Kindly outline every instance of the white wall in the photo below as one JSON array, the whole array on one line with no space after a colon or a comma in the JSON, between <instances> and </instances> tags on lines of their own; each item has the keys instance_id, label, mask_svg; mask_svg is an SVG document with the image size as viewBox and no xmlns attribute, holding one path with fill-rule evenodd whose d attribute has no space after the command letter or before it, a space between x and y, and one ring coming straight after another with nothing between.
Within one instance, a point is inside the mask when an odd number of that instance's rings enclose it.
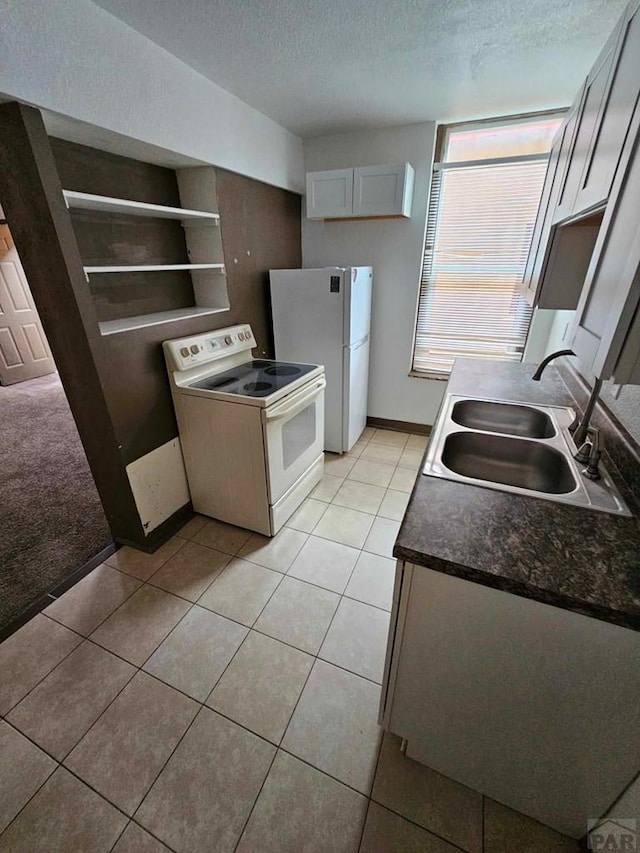
<instances>
[{"instance_id":1,"label":"white wall","mask_svg":"<svg viewBox=\"0 0 640 853\"><path fill-rule=\"evenodd\" d=\"M127 25L87 0L0 0L0 93L9 98L26 102L137 140L297 192L303 192L302 142L298 137L210 81Z\"/></svg>"},{"instance_id":2,"label":"white wall","mask_svg":"<svg viewBox=\"0 0 640 853\"><path fill-rule=\"evenodd\" d=\"M338 134L304 140L305 171L410 161L416 171L412 215L411 219L334 222L303 221L303 266L308 267L326 266L373 265L374 281L369 405L367 414L374 417L433 424L445 387L445 382L409 377L417 300L435 136L435 122Z\"/></svg>"}]
</instances>

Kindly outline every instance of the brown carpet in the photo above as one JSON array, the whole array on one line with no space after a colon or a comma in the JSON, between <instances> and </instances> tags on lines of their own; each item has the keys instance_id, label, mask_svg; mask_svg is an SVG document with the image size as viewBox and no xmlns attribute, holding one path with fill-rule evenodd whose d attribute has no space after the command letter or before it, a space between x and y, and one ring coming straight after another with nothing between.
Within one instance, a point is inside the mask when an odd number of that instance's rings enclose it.
<instances>
[{"instance_id":1,"label":"brown carpet","mask_svg":"<svg viewBox=\"0 0 640 853\"><path fill-rule=\"evenodd\" d=\"M16 618L39 598L54 588L108 545L112 538L63 388L56 373L52 375L0 388L0 628Z\"/></svg>"}]
</instances>

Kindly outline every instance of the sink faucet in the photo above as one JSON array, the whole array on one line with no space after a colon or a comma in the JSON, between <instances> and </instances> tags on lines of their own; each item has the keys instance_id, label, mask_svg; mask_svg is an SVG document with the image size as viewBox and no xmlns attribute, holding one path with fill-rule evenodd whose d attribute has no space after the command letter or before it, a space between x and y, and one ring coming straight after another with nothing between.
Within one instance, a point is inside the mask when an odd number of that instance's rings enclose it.
<instances>
[{"instance_id":1,"label":"sink faucet","mask_svg":"<svg viewBox=\"0 0 640 853\"><path fill-rule=\"evenodd\" d=\"M539 381L547 365L553 360L558 357L565 356L575 356L575 353L570 349L564 349L550 354L542 360L532 377L533 381ZM569 432L574 433L580 426L580 420L576 414L572 423L569 427ZM586 437L586 430L580 443L583 444Z\"/></svg>"},{"instance_id":2,"label":"sink faucet","mask_svg":"<svg viewBox=\"0 0 640 853\"><path fill-rule=\"evenodd\" d=\"M574 357L575 353L570 349L564 349L550 354L541 362L532 377L533 381L539 381L546 366L557 357L570 355Z\"/></svg>"},{"instance_id":3,"label":"sink faucet","mask_svg":"<svg viewBox=\"0 0 640 853\"><path fill-rule=\"evenodd\" d=\"M580 447L586 439L590 429L590 422L600 391L602 384L602 379L596 376L591 394L583 415L577 427L573 433L574 441L577 447Z\"/></svg>"},{"instance_id":4,"label":"sink faucet","mask_svg":"<svg viewBox=\"0 0 640 853\"><path fill-rule=\"evenodd\" d=\"M574 458L581 462L588 462L588 466L584 473L590 479L599 479L598 465L602 450L602 443L598 429L590 428L590 422L602 385L602 379L596 376L590 397L581 419L576 416L568 431L573 432L573 439L578 450ZM532 377L533 381L539 381L545 368L550 361L561 356L576 356L572 349L564 349L548 355L539 365ZM593 442L588 442L587 438L591 435L595 436Z\"/></svg>"}]
</instances>

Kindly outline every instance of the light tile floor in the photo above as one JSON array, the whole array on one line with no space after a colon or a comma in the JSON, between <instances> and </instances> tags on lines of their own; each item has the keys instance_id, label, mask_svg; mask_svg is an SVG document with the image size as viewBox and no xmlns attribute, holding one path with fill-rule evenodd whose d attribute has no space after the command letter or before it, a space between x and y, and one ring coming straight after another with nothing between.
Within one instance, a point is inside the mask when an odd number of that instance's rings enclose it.
<instances>
[{"instance_id":1,"label":"light tile floor","mask_svg":"<svg viewBox=\"0 0 640 853\"><path fill-rule=\"evenodd\" d=\"M396 736L382 735L376 719L395 571L391 551L426 444L425 437L368 428L347 457L327 457L325 477L274 540L198 516L152 556L124 547L0 646L0 853L109 853L210 853L404 853L571 853L576 843L402 756Z\"/></svg>"}]
</instances>

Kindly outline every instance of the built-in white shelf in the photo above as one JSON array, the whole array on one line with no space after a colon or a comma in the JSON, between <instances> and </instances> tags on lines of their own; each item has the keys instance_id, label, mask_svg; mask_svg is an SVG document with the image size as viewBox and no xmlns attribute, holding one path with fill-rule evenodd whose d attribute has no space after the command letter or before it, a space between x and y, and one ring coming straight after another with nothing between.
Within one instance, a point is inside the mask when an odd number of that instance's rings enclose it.
<instances>
[{"instance_id":1,"label":"built-in white shelf","mask_svg":"<svg viewBox=\"0 0 640 853\"><path fill-rule=\"evenodd\" d=\"M101 322L99 326L101 334L106 336L215 314L230 310L221 230L218 226L221 218L217 213L194 208L216 206L215 170L211 167L196 167L176 171L181 202L188 207L173 207L70 190L62 190L67 209L98 211L107 214L111 213L135 216L178 220L184 228L188 263L144 265L140 263L84 266L85 277L88 284L92 275L125 273L145 273L185 271L191 275L195 305Z\"/></svg>"},{"instance_id":2,"label":"built-in white shelf","mask_svg":"<svg viewBox=\"0 0 640 853\"><path fill-rule=\"evenodd\" d=\"M63 190L64 199L68 208L73 209L98 210L98 211L159 218L176 219L186 222L191 221L199 221L218 226L220 217L216 213L158 205L148 203L115 198L68 190Z\"/></svg>"},{"instance_id":3,"label":"built-in white shelf","mask_svg":"<svg viewBox=\"0 0 640 853\"><path fill-rule=\"evenodd\" d=\"M160 271L174 271L185 270L189 271L208 270L223 273L225 272L225 264L185 264L163 265L126 265L118 266L114 265L106 266L87 266L83 268L87 275L105 273L155 272Z\"/></svg>"},{"instance_id":4,"label":"built-in white shelf","mask_svg":"<svg viewBox=\"0 0 640 853\"><path fill-rule=\"evenodd\" d=\"M105 336L134 330L198 317L228 311L229 307L210 308L193 306L192 307L177 309L108 321L99 323L101 335Z\"/></svg>"}]
</instances>

